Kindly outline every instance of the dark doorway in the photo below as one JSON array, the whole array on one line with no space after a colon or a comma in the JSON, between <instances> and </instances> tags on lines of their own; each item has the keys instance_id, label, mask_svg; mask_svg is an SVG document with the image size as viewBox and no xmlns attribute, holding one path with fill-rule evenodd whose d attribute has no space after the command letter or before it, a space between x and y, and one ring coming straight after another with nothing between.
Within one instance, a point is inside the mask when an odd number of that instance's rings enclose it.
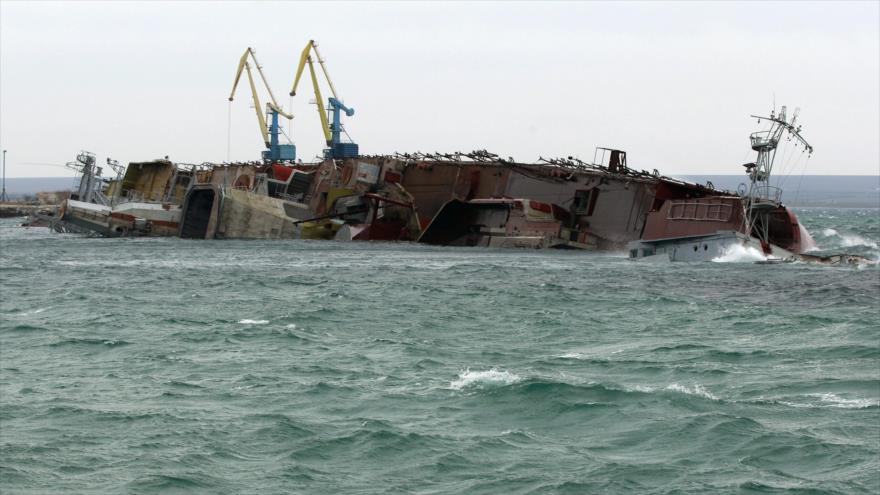
<instances>
[{"instance_id":1,"label":"dark doorway","mask_svg":"<svg viewBox=\"0 0 880 495\"><path fill-rule=\"evenodd\" d=\"M215 199L215 193L213 189L195 189L190 192L187 202L180 234L181 238L195 238L204 239L206 236L212 212Z\"/></svg>"}]
</instances>

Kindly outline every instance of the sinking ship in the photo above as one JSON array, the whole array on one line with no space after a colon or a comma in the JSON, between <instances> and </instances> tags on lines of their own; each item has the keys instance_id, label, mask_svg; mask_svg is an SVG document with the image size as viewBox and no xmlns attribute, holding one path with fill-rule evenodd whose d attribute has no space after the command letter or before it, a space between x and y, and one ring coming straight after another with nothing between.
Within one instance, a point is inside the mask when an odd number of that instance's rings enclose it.
<instances>
[{"instance_id":1,"label":"sinking ship","mask_svg":"<svg viewBox=\"0 0 880 495\"><path fill-rule=\"evenodd\" d=\"M309 164L278 161L191 166L161 160L131 163L120 181L108 189L106 204L72 199L63 206L62 220L100 235L162 235L204 239L312 239L410 241L436 245L623 250L629 242L640 238L650 211L666 200L699 198L720 194L713 187L687 183L628 166L626 151L598 148L591 163L571 158L542 159L539 163L520 163L482 150L467 153L433 154L420 153L332 158Z\"/></svg>"},{"instance_id":2,"label":"sinking ship","mask_svg":"<svg viewBox=\"0 0 880 495\"><path fill-rule=\"evenodd\" d=\"M125 168L109 158L107 163L117 173L115 178L102 177L102 167L97 167L94 153L82 151L77 156L75 161L68 163L68 167L77 171L76 190L62 203L57 215L50 220L50 227L59 232L73 232L106 237L139 236L174 236L178 235L181 213L181 203L186 192L194 179L193 170L165 159L130 164Z\"/></svg>"},{"instance_id":3,"label":"sinking ship","mask_svg":"<svg viewBox=\"0 0 880 495\"><path fill-rule=\"evenodd\" d=\"M439 245L562 247L620 249L638 236L657 188L665 179L625 168L625 152L615 151L611 167L555 161L551 164L525 164L501 159L486 151L445 155L413 153L388 156L329 159L315 165L287 165L275 163L268 166L218 167L213 170L215 184L194 186L183 206L181 236L203 238L293 238L355 240L413 241ZM674 183L683 195L704 195L713 191L702 186ZM239 184L230 188L221 184Z\"/></svg>"},{"instance_id":4,"label":"sinking ship","mask_svg":"<svg viewBox=\"0 0 880 495\"><path fill-rule=\"evenodd\" d=\"M311 40L302 51L290 93L293 98L305 73L310 78L326 147L322 156L307 164L297 159L296 147L282 128L282 119L294 117L279 105L252 48L247 48L239 60L229 100L233 102L240 80L246 75L264 147L260 161L193 165L174 163L167 159L132 163L113 180L98 180L100 172L91 153L78 156L80 190L62 206L55 230L73 230L106 236L150 235L202 239L314 239L348 241L407 241L434 245L629 251L630 258L642 260L699 261L717 258L734 247L756 250L770 260L807 259L809 236L792 211L781 203L781 191L769 184L778 142L784 137L795 140L807 152L813 151L796 126L796 114L789 121L785 110L760 118L771 124L771 129L751 134L752 149L759 153L756 162L745 164L751 185L736 193L678 180L629 166L625 150L597 147L590 162L575 157L539 159L536 163L524 163L483 150L448 153L396 153L389 155L363 155L347 133L342 121L356 112L339 97L316 43ZM332 96L324 99L318 74L322 74ZM269 97L264 106L256 89L261 81Z\"/></svg>"},{"instance_id":5,"label":"sinking ship","mask_svg":"<svg viewBox=\"0 0 880 495\"><path fill-rule=\"evenodd\" d=\"M740 194L712 194L700 198L674 199L664 202L648 214L641 238L628 246L630 258L635 259L671 261L709 261L736 252L754 253L766 263L793 261L821 262L831 264L854 264L866 262L862 257L842 255L820 257L810 255L806 252L815 246L810 234L799 222L794 212L782 203L782 190L770 184L777 149L783 140L790 142L803 153L811 155L814 149L801 134L801 126L797 125L797 110L789 117L784 105L778 113L773 109L769 117L752 115L759 123L766 122L768 129L752 133L750 137L751 149L757 153L756 161L743 164L748 178L748 186L742 184Z\"/></svg>"},{"instance_id":6,"label":"sinking ship","mask_svg":"<svg viewBox=\"0 0 880 495\"><path fill-rule=\"evenodd\" d=\"M116 181L106 181L106 188L96 188L94 156L86 156L80 168L82 191L64 205L59 225L104 236L137 235L170 235L198 239L311 239L409 241L436 245L621 250L641 236L646 218L658 200L700 197L717 193L713 188L685 183L629 167L625 150L597 148L590 163L573 157L544 159L527 164L482 150L450 153L396 153L392 155L364 156L345 130L343 119L354 115L354 108L342 103L315 42L310 40L301 55L290 93L293 97L304 75L309 74L326 147L322 158L308 164L296 159L296 148L281 126L282 118L293 118L278 103L252 47L245 50L239 60L229 99L233 101L240 81L246 76L265 149L259 162L188 165L162 160L132 163ZM324 99L318 74L323 75L331 96ZM256 89L261 81L268 96L264 106Z\"/></svg>"}]
</instances>

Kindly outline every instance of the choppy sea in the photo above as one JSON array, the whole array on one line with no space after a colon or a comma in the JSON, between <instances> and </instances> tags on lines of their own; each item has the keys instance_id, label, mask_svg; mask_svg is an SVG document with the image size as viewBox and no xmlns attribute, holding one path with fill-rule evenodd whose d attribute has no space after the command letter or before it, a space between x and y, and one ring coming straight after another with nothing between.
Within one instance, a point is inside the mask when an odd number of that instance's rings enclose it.
<instances>
[{"instance_id":1,"label":"choppy sea","mask_svg":"<svg viewBox=\"0 0 880 495\"><path fill-rule=\"evenodd\" d=\"M17 227L15 219L0 222L0 493L53 493L741 493L880 493L880 268L830 267L795 264L758 265L750 262L649 264L628 261L623 254L429 247L409 244L300 241L201 241L174 239L94 239ZM798 214L822 250L880 256L880 209L798 209Z\"/></svg>"}]
</instances>

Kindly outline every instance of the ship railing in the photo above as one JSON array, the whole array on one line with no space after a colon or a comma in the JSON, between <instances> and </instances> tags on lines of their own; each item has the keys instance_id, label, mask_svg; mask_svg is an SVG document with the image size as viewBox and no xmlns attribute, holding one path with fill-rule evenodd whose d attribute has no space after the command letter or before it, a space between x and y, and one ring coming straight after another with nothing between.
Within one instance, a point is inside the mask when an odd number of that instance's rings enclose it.
<instances>
[{"instance_id":1,"label":"ship railing","mask_svg":"<svg viewBox=\"0 0 880 495\"><path fill-rule=\"evenodd\" d=\"M753 150L759 150L764 148L773 147L777 144L770 131L760 131L751 134L750 136L751 146Z\"/></svg>"},{"instance_id":2,"label":"ship railing","mask_svg":"<svg viewBox=\"0 0 880 495\"><path fill-rule=\"evenodd\" d=\"M752 197L761 202L780 202L782 197L783 190L777 187L766 185L755 185L752 191Z\"/></svg>"}]
</instances>

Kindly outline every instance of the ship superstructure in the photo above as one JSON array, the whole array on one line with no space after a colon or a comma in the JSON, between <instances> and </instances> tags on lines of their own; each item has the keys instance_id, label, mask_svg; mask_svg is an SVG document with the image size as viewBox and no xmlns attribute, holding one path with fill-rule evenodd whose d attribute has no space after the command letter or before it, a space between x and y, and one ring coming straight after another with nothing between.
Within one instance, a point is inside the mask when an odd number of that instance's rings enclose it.
<instances>
[{"instance_id":1,"label":"ship superstructure","mask_svg":"<svg viewBox=\"0 0 880 495\"><path fill-rule=\"evenodd\" d=\"M752 133L750 137L751 148L757 153L756 161L744 164L750 185L741 188L740 194L713 195L700 198L689 198L665 202L649 213L641 240L629 244L630 258L661 259L675 261L705 261L720 258L733 249L744 249L771 260L791 260L807 250L809 234L800 225L794 213L782 203L782 189L770 184L778 146L784 140L808 155L812 155L813 147L801 136L801 126L796 126L797 110L789 119L784 105L778 114L772 110L769 117L752 116L770 125L767 129Z\"/></svg>"}]
</instances>

